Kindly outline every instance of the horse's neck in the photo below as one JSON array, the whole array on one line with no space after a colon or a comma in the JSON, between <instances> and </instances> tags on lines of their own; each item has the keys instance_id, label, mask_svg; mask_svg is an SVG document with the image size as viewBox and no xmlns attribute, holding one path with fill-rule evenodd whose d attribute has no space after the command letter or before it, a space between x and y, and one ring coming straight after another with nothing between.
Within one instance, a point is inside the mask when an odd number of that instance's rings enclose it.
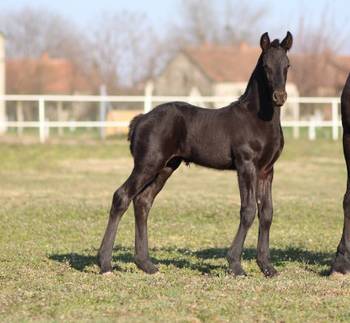
<instances>
[{"instance_id":1,"label":"horse's neck","mask_svg":"<svg viewBox=\"0 0 350 323\"><path fill-rule=\"evenodd\" d=\"M259 118L266 121L280 122L280 108L273 105L271 98L270 92L267 84L263 77L261 69L260 64L258 63L249 81L245 92L242 96L240 100L245 103L245 104L250 111Z\"/></svg>"}]
</instances>

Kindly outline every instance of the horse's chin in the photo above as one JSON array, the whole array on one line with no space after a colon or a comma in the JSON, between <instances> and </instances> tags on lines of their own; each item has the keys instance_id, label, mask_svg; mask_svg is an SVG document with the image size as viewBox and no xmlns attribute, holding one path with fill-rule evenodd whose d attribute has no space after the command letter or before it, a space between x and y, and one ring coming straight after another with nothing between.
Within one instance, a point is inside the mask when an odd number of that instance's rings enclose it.
<instances>
[{"instance_id":1,"label":"horse's chin","mask_svg":"<svg viewBox=\"0 0 350 323\"><path fill-rule=\"evenodd\" d=\"M274 105L277 107L281 107L285 104L285 100L284 102L274 102Z\"/></svg>"}]
</instances>

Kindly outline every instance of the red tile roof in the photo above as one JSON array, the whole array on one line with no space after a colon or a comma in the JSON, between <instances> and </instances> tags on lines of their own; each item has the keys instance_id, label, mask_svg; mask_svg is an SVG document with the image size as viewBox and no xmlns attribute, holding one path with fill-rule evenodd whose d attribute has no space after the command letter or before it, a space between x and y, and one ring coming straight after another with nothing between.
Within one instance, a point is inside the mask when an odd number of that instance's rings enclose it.
<instances>
[{"instance_id":1,"label":"red tile roof","mask_svg":"<svg viewBox=\"0 0 350 323\"><path fill-rule=\"evenodd\" d=\"M83 73L77 69L75 65L67 59L57 58L52 58L45 54L38 59L10 59L6 61L6 87L7 93L36 94L56 94L91 93L95 92L96 86L96 79L95 81L88 77L84 77Z\"/></svg>"},{"instance_id":2,"label":"red tile roof","mask_svg":"<svg viewBox=\"0 0 350 323\"><path fill-rule=\"evenodd\" d=\"M257 62L259 56L261 52L261 48L251 47L243 42L240 46L233 46L203 45L198 47L185 49L184 53L208 78L214 82L247 82ZM321 76L320 85L326 87L331 87L343 85L350 70L350 56L327 56L327 54L317 55L313 55L289 54L292 67L288 76L289 81L298 83L299 77L295 74L300 64L309 59L320 62L319 64L324 64L323 72Z\"/></svg>"},{"instance_id":3,"label":"red tile roof","mask_svg":"<svg viewBox=\"0 0 350 323\"><path fill-rule=\"evenodd\" d=\"M244 82L248 80L256 64L261 51L259 48L251 47L244 43L239 46L229 46L205 45L195 48L189 48L184 51L185 55L196 65L203 71L203 73L213 81L218 82Z\"/></svg>"}]
</instances>

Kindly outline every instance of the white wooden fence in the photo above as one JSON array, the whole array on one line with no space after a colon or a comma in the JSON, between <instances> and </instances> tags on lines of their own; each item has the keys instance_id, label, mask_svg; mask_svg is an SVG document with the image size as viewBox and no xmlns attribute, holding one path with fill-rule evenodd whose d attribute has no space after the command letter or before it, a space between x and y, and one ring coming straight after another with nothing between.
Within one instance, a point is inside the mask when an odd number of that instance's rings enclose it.
<instances>
[{"instance_id":1,"label":"white wooden fence","mask_svg":"<svg viewBox=\"0 0 350 323\"><path fill-rule=\"evenodd\" d=\"M152 96L151 92L146 91L144 96L112 96L60 95L8 95L0 96L0 100L8 102L37 102L38 112L38 121L8 121L0 120L0 128L38 128L40 142L44 143L47 138L48 128L90 128L95 127L99 128L110 127L125 127L129 122L117 121L64 121L60 120L56 121L50 121L46 119L45 112L45 107L46 103L59 102L90 102L101 103L105 102L112 103L139 103L143 104L145 114L149 112L153 106L164 102L177 101L215 103L231 102L236 99L232 97L200 96L201 97L160 96ZM305 120L301 120L299 110L295 120L282 120L282 126L288 128L292 128L294 137L298 137L300 128L304 127L308 128L308 135L310 140L316 139L316 129L327 127L332 129L332 138L336 141L339 137L339 131L341 124L339 114L339 107L340 99L337 97L294 97L288 98L287 103L296 104L298 107L303 104L331 105L331 120L319 120L313 119Z\"/></svg>"}]
</instances>

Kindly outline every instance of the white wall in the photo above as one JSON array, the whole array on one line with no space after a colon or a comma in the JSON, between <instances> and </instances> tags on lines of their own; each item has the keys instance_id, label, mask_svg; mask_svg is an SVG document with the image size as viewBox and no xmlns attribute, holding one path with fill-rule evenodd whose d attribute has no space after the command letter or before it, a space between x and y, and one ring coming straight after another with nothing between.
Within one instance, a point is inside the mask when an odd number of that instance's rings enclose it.
<instances>
[{"instance_id":1,"label":"white wall","mask_svg":"<svg viewBox=\"0 0 350 323\"><path fill-rule=\"evenodd\" d=\"M213 95L216 96L221 96L238 98L239 97L243 94L248 83L244 82L238 82L234 83L228 82L222 82L214 84L214 91ZM214 104L217 109L218 108L228 105L231 102L218 102Z\"/></svg>"},{"instance_id":2,"label":"white wall","mask_svg":"<svg viewBox=\"0 0 350 323\"><path fill-rule=\"evenodd\" d=\"M210 81L194 63L184 54L181 53L169 63L159 76L154 79L154 95L181 95L186 96L190 94L193 86L194 86L204 95L212 95L212 84Z\"/></svg>"}]
</instances>

